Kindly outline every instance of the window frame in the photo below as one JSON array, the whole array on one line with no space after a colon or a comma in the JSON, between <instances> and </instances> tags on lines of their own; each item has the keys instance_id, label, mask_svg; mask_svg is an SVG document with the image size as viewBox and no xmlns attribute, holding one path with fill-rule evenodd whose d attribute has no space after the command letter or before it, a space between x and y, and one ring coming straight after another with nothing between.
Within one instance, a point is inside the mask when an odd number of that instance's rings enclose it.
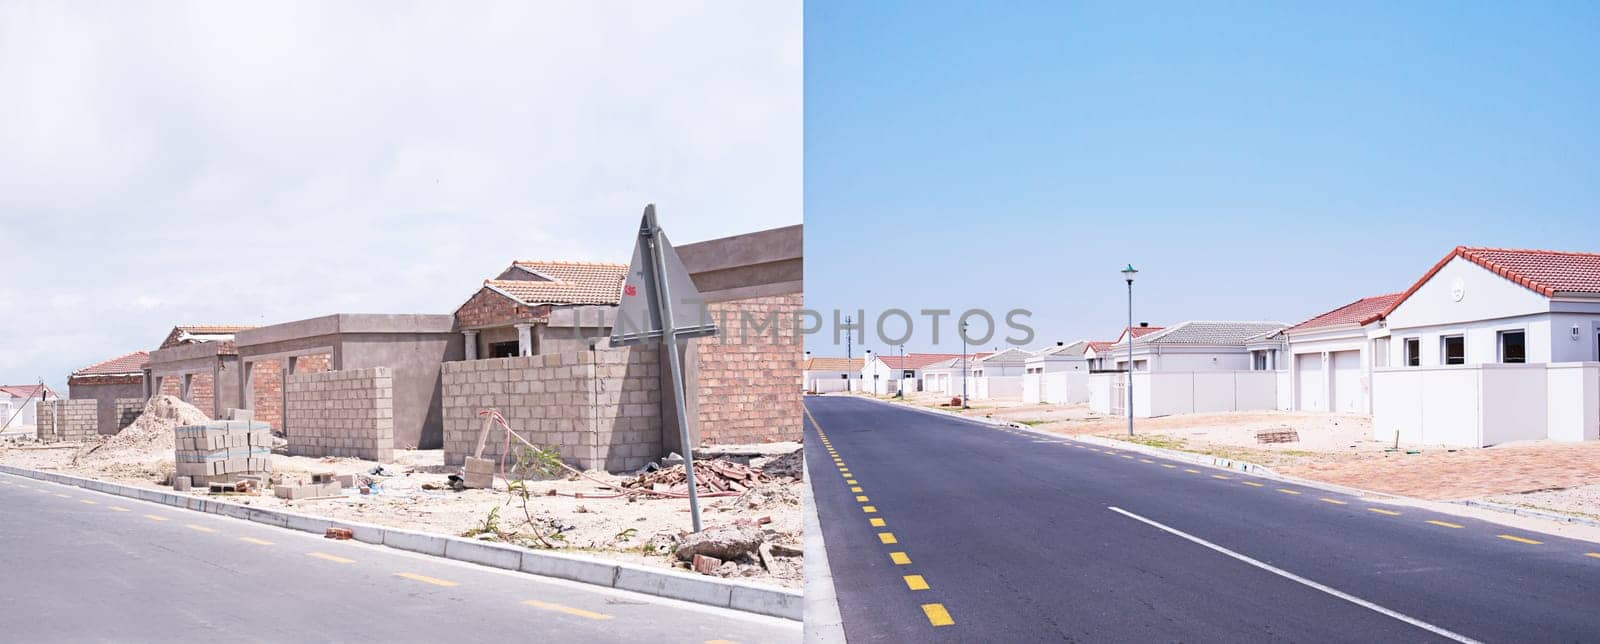
<instances>
[{"instance_id":1,"label":"window frame","mask_svg":"<svg viewBox=\"0 0 1600 644\"><path fill-rule=\"evenodd\" d=\"M1421 367L1421 336L1413 336L1402 338L1402 361L1406 367Z\"/></svg>"},{"instance_id":2,"label":"window frame","mask_svg":"<svg viewBox=\"0 0 1600 644\"><path fill-rule=\"evenodd\" d=\"M1452 366L1465 365L1467 362L1467 353L1464 333L1456 333L1452 334L1441 334L1439 337L1439 364L1445 366ZM1460 362L1452 363L1448 351L1448 347L1451 340L1459 340L1461 349Z\"/></svg>"},{"instance_id":3,"label":"window frame","mask_svg":"<svg viewBox=\"0 0 1600 644\"><path fill-rule=\"evenodd\" d=\"M1499 363L1504 364L1527 364L1528 335L1525 327L1519 327L1496 330L1496 350ZM1517 334L1522 336L1521 347L1521 351L1522 355L1520 360L1513 362L1507 362L1505 355L1505 337L1511 334Z\"/></svg>"}]
</instances>

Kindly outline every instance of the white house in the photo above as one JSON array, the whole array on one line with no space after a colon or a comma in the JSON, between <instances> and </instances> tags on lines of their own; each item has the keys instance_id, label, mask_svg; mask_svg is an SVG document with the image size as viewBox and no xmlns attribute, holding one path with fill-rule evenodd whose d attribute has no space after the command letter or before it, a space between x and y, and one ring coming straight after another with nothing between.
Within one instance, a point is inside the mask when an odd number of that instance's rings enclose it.
<instances>
[{"instance_id":1,"label":"white house","mask_svg":"<svg viewBox=\"0 0 1600 644\"><path fill-rule=\"evenodd\" d=\"M803 390L812 393L824 393L843 392L852 384L848 377L854 374L859 374L864 364L863 358L813 357L808 356L803 365L802 374Z\"/></svg>"},{"instance_id":2,"label":"white house","mask_svg":"<svg viewBox=\"0 0 1600 644\"><path fill-rule=\"evenodd\" d=\"M0 433L31 433L37 425L37 406L40 401L53 401L57 399L56 392L43 385L0 385Z\"/></svg>"},{"instance_id":3,"label":"white house","mask_svg":"<svg viewBox=\"0 0 1600 644\"><path fill-rule=\"evenodd\" d=\"M1085 352L1091 371L1112 371L1117 370L1112 366L1111 355L1111 348L1122 344L1122 354L1127 355L1125 340L1130 333L1137 339L1164 329L1166 327L1151 327L1148 322L1141 322L1138 326L1123 328L1116 339L1111 341L1091 341Z\"/></svg>"},{"instance_id":4,"label":"white house","mask_svg":"<svg viewBox=\"0 0 1600 644\"><path fill-rule=\"evenodd\" d=\"M959 354L938 354L908 353L904 355L888 355L874 354L870 353L861 371L860 389L875 395L892 395L900 391L903 386L907 392L923 391L923 369L931 364L949 359L953 357L959 358Z\"/></svg>"},{"instance_id":5,"label":"white house","mask_svg":"<svg viewBox=\"0 0 1600 644\"><path fill-rule=\"evenodd\" d=\"M1399 292L1362 298L1285 329L1282 334L1286 342L1286 353L1253 352L1256 365L1276 363L1276 358L1283 355L1282 370L1287 379L1283 408L1294 410L1367 414L1371 412L1370 393L1373 359L1368 333L1384 311L1400 298Z\"/></svg>"},{"instance_id":6,"label":"white house","mask_svg":"<svg viewBox=\"0 0 1600 644\"><path fill-rule=\"evenodd\" d=\"M1091 343L1085 339L1070 343L1060 343L1036 352L1024 361L1024 373L1022 381L1022 400L1028 403L1069 404L1088 402L1088 390L1089 360L1086 356Z\"/></svg>"},{"instance_id":7,"label":"white house","mask_svg":"<svg viewBox=\"0 0 1600 644\"><path fill-rule=\"evenodd\" d=\"M1011 347L984 356L974 361L970 365L974 387L970 397L976 399L1022 399L1022 378L1024 374L1024 363L1033 354L1020 348Z\"/></svg>"},{"instance_id":8,"label":"white house","mask_svg":"<svg viewBox=\"0 0 1600 644\"><path fill-rule=\"evenodd\" d=\"M1126 414L1130 339L1132 344L1133 415L1145 418L1175 414L1277 408L1277 377L1273 371L1252 370L1252 358L1246 342L1285 327L1278 321L1188 321L1143 336L1126 334L1114 345L1095 355L1114 371L1091 374L1089 382L1091 410L1116 415Z\"/></svg>"},{"instance_id":9,"label":"white house","mask_svg":"<svg viewBox=\"0 0 1600 644\"><path fill-rule=\"evenodd\" d=\"M1481 446L1526 439L1574 441L1600 438L1600 254L1535 250L1456 247L1395 300L1368 332L1374 363L1371 381L1374 438L1414 443Z\"/></svg>"},{"instance_id":10,"label":"white house","mask_svg":"<svg viewBox=\"0 0 1600 644\"><path fill-rule=\"evenodd\" d=\"M961 396L965 390L969 398L976 386L970 377L975 361L990 354L987 352L977 352L965 356L957 355L924 365L921 370L924 388L926 392L947 394L952 397Z\"/></svg>"}]
</instances>

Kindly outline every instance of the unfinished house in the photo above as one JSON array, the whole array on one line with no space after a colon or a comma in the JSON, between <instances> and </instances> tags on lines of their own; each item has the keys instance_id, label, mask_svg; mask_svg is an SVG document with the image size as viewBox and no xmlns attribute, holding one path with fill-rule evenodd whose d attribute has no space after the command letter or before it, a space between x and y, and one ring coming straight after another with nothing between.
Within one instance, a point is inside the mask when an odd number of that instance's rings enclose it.
<instances>
[{"instance_id":1,"label":"unfinished house","mask_svg":"<svg viewBox=\"0 0 1600 644\"><path fill-rule=\"evenodd\" d=\"M134 420L141 413L148 394L145 367L150 353L143 351L136 351L99 362L74 372L68 378L68 398L72 400L95 401L97 434L115 434Z\"/></svg>"},{"instance_id":2,"label":"unfinished house","mask_svg":"<svg viewBox=\"0 0 1600 644\"><path fill-rule=\"evenodd\" d=\"M591 342L605 346L628 269L627 264L530 260L514 262L496 277L488 280L454 314L457 326L465 339L466 360L499 358L588 349Z\"/></svg>"},{"instance_id":3,"label":"unfinished house","mask_svg":"<svg viewBox=\"0 0 1600 644\"><path fill-rule=\"evenodd\" d=\"M49 403L57 399L57 395L44 384L32 385L0 385L0 434L20 434L33 432L37 423L37 411L41 402Z\"/></svg>"},{"instance_id":4,"label":"unfinished house","mask_svg":"<svg viewBox=\"0 0 1600 644\"><path fill-rule=\"evenodd\" d=\"M337 314L239 331L235 338L239 370L238 395L242 408L256 411L256 420L266 422L286 437L290 454L312 456L348 456L388 461L395 449L431 449L441 447L443 436L439 383L441 363L463 359L462 338L451 315Z\"/></svg>"},{"instance_id":5,"label":"unfinished house","mask_svg":"<svg viewBox=\"0 0 1600 644\"><path fill-rule=\"evenodd\" d=\"M585 469L633 470L674 450L681 453L669 378L658 345L609 348L608 339L627 266L618 264L582 264L563 262L520 262L483 286L455 315L464 337L479 348L478 358L448 363L442 368L445 408L445 462L459 465L474 449L484 422L478 412L493 407L526 440L558 450L563 459ZM722 332L718 336L691 340L685 346L686 414L695 420L692 445L800 440L802 410L794 387L802 381L802 350L795 324L801 307L802 233L800 225L679 246L677 252ZM491 440L484 455L495 458L504 447Z\"/></svg>"},{"instance_id":6,"label":"unfinished house","mask_svg":"<svg viewBox=\"0 0 1600 644\"><path fill-rule=\"evenodd\" d=\"M152 394L170 395L184 400L212 418L223 418L226 410L240 407L238 396L240 371L235 343L236 334L252 327L216 325L184 325L173 328L157 350L150 352L145 374Z\"/></svg>"}]
</instances>

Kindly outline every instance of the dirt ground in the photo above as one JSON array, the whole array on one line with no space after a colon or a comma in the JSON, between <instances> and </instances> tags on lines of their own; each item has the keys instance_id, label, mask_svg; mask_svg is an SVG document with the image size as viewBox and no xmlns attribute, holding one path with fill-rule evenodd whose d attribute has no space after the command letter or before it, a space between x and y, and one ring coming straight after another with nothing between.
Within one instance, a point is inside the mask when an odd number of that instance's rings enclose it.
<instances>
[{"instance_id":1,"label":"dirt ground","mask_svg":"<svg viewBox=\"0 0 1600 644\"><path fill-rule=\"evenodd\" d=\"M392 476L370 474L380 463L352 458L316 458L273 455L274 473L291 482L318 472L366 475L378 482L378 494L362 495L354 488L335 498L293 501L276 498L269 490L255 495L229 496L228 500L249 505L426 532L507 540L539 548L535 530L557 549L582 552L648 566L678 567L669 546L692 526L687 500L638 495L636 499L604 498L615 493L595 481L576 477L528 482L528 498L505 491L504 482L497 479L497 490L450 491L447 476L459 468L445 468L441 450L398 450L394 462L381 464ZM81 454L83 446L0 445L0 462L16 466L67 473L155 489L171 490L167 482L174 469L171 442L156 438L110 453ZM771 518L763 527L770 542L798 549L803 545L799 483L787 478L758 486L740 495L701 499L705 527ZM777 557L771 572L758 564L726 565L717 574L791 588L803 587L802 564L800 557ZM620 483L625 477L590 471L587 476L609 483ZM757 458L751 464L759 466L767 459Z\"/></svg>"},{"instance_id":2,"label":"dirt ground","mask_svg":"<svg viewBox=\"0 0 1600 644\"><path fill-rule=\"evenodd\" d=\"M1185 414L1136 421L1134 442L1258 463L1285 475L1430 500L1478 499L1600 519L1600 442L1560 443L1545 441L1518 442L1479 449L1407 444L1373 440L1370 417L1362 415L1274 411ZM1085 404L1063 405L1029 404L1018 401L976 400L963 414L1020 423L1053 433L1102 436L1126 441L1126 417L1095 414ZM1256 441L1256 432L1291 430L1299 435L1295 442L1262 444ZM948 397L914 395L910 402L935 408Z\"/></svg>"}]
</instances>

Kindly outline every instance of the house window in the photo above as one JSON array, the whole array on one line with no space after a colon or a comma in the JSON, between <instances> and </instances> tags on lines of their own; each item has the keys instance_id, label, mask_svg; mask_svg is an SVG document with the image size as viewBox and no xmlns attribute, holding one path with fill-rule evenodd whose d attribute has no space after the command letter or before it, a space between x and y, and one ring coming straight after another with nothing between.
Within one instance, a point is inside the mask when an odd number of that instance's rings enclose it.
<instances>
[{"instance_id":1,"label":"house window","mask_svg":"<svg viewBox=\"0 0 1600 644\"><path fill-rule=\"evenodd\" d=\"M519 355L519 343L516 341L503 342L491 343L489 346L489 357L494 358L515 357Z\"/></svg>"},{"instance_id":2,"label":"house window","mask_svg":"<svg viewBox=\"0 0 1600 644\"><path fill-rule=\"evenodd\" d=\"M1452 336L1445 336L1441 338L1442 364L1449 365L1460 365L1465 364L1465 353L1464 336L1458 335Z\"/></svg>"},{"instance_id":3,"label":"house window","mask_svg":"<svg viewBox=\"0 0 1600 644\"><path fill-rule=\"evenodd\" d=\"M1267 353L1264 351L1253 351L1253 370L1262 371L1267 370Z\"/></svg>"},{"instance_id":4,"label":"house window","mask_svg":"<svg viewBox=\"0 0 1600 644\"><path fill-rule=\"evenodd\" d=\"M902 373L902 379L911 379L915 378L915 370L904 370Z\"/></svg>"},{"instance_id":5,"label":"house window","mask_svg":"<svg viewBox=\"0 0 1600 644\"><path fill-rule=\"evenodd\" d=\"M1502 363L1526 363L1525 331L1518 330L1516 331L1503 331L1499 333L1500 358Z\"/></svg>"},{"instance_id":6,"label":"house window","mask_svg":"<svg viewBox=\"0 0 1600 644\"><path fill-rule=\"evenodd\" d=\"M1406 338L1404 341L1405 361L1405 365L1413 367L1420 366L1420 338Z\"/></svg>"},{"instance_id":7,"label":"house window","mask_svg":"<svg viewBox=\"0 0 1600 644\"><path fill-rule=\"evenodd\" d=\"M1390 339L1387 337L1373 339L1373 365L1376 367L1387 367L1389 363L1389 343Z\"/></svg>"}]
</instances>

